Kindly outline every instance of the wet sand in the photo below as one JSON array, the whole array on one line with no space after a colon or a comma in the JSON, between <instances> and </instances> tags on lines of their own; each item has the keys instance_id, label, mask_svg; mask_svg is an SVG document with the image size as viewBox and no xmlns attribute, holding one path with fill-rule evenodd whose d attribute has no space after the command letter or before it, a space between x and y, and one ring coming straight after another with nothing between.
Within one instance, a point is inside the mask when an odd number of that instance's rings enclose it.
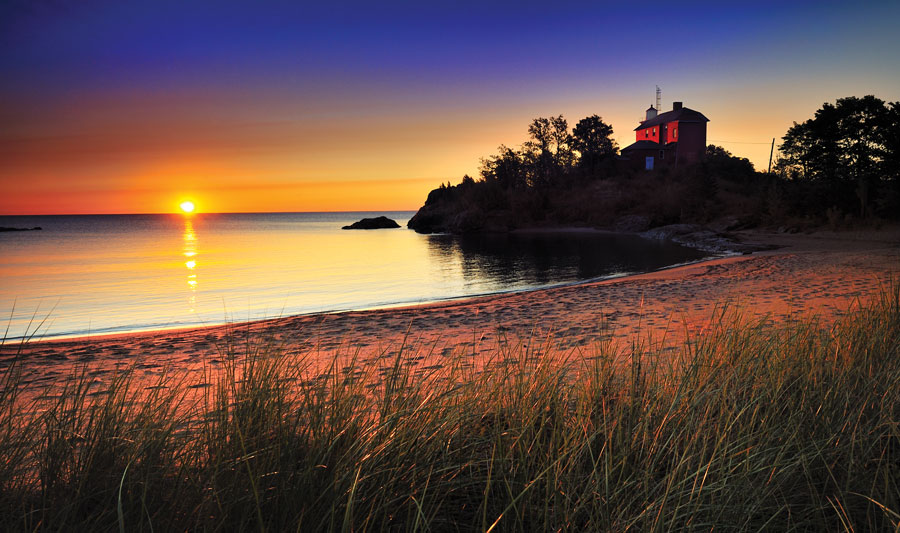
<instances>
[{"instance_id":1,"label":"wet sand","mask_svg":"<svg viewBox=\"0 0 900 533\"><path fill-rule=\"evenodd\" d=\"M403 345L405 356L423 368L439 366L452 352L463 353L475 360L496 352L499 346L549 342L560 354L589 350L600 340L628 343L636 339L676 342L688 334L702 333L717 308L726 305L740 308L747 317L762 317L777 322L815 315L825 324L878 293L881 286L900 280L900 227L891 230L788 235L754 232L740 234L746 242L777 245L778 250L725 258L639 275L562 287L409 307L292 317L223 326L20 343L0 345L0 369L7 369L14 359L22 362L22 385L38 388L70 375L74 366L86 364L97 381L118 369L133 368L138 379L156 380L165 370L172 376L181 374L200 387L207 369L221 367L227 337L240 344L248 339L270 339L289 354L310 354L324 363L336 353L357 353L363 362L393 357Z\"/></svg>"}]
</instances>

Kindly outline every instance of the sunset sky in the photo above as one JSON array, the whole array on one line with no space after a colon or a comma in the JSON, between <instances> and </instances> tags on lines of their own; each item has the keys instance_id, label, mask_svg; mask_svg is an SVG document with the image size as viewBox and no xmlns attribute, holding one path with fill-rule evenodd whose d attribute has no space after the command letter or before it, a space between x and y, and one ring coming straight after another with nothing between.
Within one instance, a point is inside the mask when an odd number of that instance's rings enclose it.
<instances>
[{"instance_id":1,"label":"sunset sky","mask_svg":"<svg viewBox=\"0 0 900 533\"><path fill-rule=\"evenodd\" d=\"M730 2L511 2L486 5L482 2L335 3L325 2L116 2L4 1L0 20L0 214L175 212L182 201L193 200L201 212L319 211L416 209L435 185L477 173L480 158L494 153L501 143L515 147L525 140L527 124L535 117L563 114L572 126L581 118L596 113L613 126L620 147L633 142L633 128L661 86L664 112L677 100L709 117L708 139L766 169L772 137L779 139L794 121L803 121L824 103L844 96L873 94L888 101L900 100L900 31L900 2L754 2L738 8Z\"/></svg>"}]
</instances>

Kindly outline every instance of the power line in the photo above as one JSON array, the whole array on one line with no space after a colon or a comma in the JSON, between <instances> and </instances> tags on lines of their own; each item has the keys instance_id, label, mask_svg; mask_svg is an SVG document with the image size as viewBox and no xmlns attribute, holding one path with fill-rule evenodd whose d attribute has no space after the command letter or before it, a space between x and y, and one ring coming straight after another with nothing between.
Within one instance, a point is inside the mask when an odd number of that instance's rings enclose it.
<instances>
[{"instance_id":1,"label":"power line","mask_svg":"<svg viewBox=\"0 0 900 533\"><path fill-rule=\"evenodd\" d=\"M765 145L769 145L771 141L761 142L751 142L733 141L713 140L709 140L706 142L713 143L736 144L746 144Z\"/></svg>"}]
</instances>

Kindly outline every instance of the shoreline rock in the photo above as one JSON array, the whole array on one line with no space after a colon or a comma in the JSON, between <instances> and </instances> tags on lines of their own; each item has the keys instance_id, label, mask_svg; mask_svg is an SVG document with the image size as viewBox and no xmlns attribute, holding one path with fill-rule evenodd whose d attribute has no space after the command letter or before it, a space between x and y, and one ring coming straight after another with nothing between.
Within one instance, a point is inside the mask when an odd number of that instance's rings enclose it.
<instances>
[{"instance_id":1,"label":"shoreline rock","mask_svg":"<svg viewBox=\"0 0 900 533\"><path fill-rule=\"evenodd\" d=\"M637 234L647 239L668 240L689 247L712 253L745 254L773 249L778 247L749 244L740 242L734 235L728 233L716 231L706 227L694 224L673 224L657 227Z\"/></svg>"}]
</instances>

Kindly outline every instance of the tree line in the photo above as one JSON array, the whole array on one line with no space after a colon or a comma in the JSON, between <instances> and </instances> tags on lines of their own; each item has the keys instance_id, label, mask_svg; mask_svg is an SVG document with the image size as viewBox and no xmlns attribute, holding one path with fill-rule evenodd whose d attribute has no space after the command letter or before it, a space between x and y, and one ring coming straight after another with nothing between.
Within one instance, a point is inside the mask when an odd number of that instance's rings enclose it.
<instances>
[{"instance_id":1,"label":"tree line","mask_svg":"<svg viewBox=\"0 0 900 533\"><path fill-rule=\"evenodd\" d=\"M900 102L886 102L871 95L860 97L849 97L838 99L835 104L825 103L810 119L792 126L785 135L779 148L781 155L774 170L782 179L803 184L810 195L810 203L829 208L857 212L861 218L876 215L896 218L900 212L900 114Z\"/></svg>"},{"instance_id":2,"label":"tree line","mask_svg":"<svg viewBox=\"0 0 900 533\"><path fill-rule=\"evenodd\" d=\"M544 189L561 184L569 178L594 174L604 164L612 161L618 152L618 147L613 137L613 128L596 115L581 119L570 132L566 118L561 115L555 117L534 119L528 126L529 137L518 150L502 145L498 149L498 153L481 160L481 180L490 184L495 184L505 189Z\"/></svg>"}]
</instances>

